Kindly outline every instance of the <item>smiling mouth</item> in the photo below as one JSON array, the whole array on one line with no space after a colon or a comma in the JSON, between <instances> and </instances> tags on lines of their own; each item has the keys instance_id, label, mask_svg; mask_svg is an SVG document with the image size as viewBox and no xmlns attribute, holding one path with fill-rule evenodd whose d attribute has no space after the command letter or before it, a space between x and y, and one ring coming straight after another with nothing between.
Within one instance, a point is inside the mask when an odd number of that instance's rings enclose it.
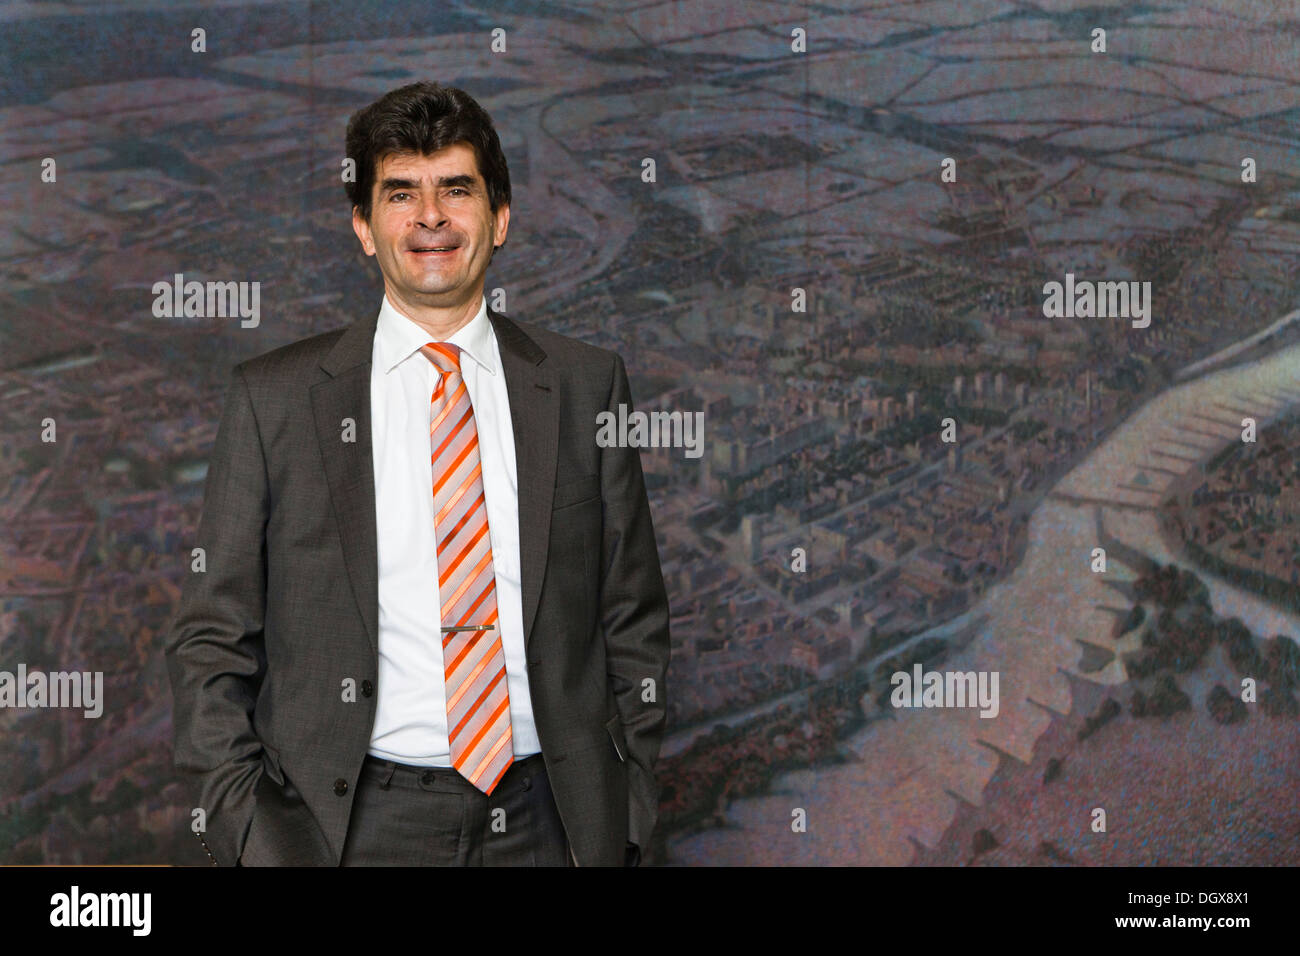
<instances>
[{"instance_id":1,"label":"smiling mouth","mask_svg":"<svg viewBox=\"0 0 1300 956\"><path fill-rule=\"evenodd\" d=\"M460 246L454 246L450 247L422 247L406 250L409 252L419 255L448 255L458 250Z\"/></svg>"}]
</instances>

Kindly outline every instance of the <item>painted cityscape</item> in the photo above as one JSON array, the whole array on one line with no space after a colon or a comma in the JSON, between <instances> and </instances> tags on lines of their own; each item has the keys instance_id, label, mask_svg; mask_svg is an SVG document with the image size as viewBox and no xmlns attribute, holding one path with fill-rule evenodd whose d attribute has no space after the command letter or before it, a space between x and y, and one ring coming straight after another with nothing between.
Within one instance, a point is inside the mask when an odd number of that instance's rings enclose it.
<instances>
[{"instance_id":1,"label":"painted cityscape","mask_svg":"<svg viewBox=\"0 0 1300 956\"><path fill-rule=\"evenodd\" d=\"M379 311L381 277L356 243L340 178L347 116L391 88L425 78L467 90L492 113L512 172L511 233L486 276L490 306L623 355L638 411L703 416L699 448L647 447L641 453L672 613L668 730L659 759L660 819L645 862L662 865L1300 865L1300 15L1293 2L1190 0L1098 6L1094 0L503 3L69 2L14 2L0 11L0 670L103 672L103 712L17 706L0 691L0 863L207 863L189 829L194 795L171 765L171 695L161 647L185 577L226 382L234 363ZM260 321L156 313L154 286L174 278L261 283ZM928 674L997 675L961 707Z\"/></svg>"}]
</instances>

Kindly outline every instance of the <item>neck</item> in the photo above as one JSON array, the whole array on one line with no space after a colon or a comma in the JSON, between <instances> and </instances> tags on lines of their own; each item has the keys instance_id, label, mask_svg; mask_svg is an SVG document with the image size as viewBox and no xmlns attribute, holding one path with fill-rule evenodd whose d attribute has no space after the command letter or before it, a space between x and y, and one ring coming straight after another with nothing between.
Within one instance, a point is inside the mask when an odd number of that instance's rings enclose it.
<instances>
[{"instance_id":1,"label":"neck","mask_svg":"<svg viewBox=\"0 0 1300 956\"><path fill-rule=\"evenodd\" d=\"M482 299L481 289L464 301L448 306L434 306L408 302L390 288L386 288L387 298L394 309L409 319L430 335L432 341L446 341L456 332L470 323L478 312Z\"/></svg>"}]
</instances>

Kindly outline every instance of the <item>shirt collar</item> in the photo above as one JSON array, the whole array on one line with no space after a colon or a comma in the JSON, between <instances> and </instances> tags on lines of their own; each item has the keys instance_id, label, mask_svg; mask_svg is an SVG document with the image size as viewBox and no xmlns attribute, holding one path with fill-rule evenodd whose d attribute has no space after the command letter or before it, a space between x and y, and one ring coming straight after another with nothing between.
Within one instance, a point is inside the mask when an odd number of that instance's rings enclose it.
<instances>
[{"instance_id":1,"label":"shirt collar","mask_svg":"<svg viewBox=\"0 0 1300 956\"><path fill-rule=\"evenodd\" d=\"M434 339L428 332L393 307L385 294L377 321L375 336L375 361L386 374ZM485 297L481 297L479 310L471 321L454 333L446 340L462 349L462 361L466 354L482 368L495 376L497 369L496 354L493 348L495 337L491 323L487 315Z\"/></svg>"}]
</instances>

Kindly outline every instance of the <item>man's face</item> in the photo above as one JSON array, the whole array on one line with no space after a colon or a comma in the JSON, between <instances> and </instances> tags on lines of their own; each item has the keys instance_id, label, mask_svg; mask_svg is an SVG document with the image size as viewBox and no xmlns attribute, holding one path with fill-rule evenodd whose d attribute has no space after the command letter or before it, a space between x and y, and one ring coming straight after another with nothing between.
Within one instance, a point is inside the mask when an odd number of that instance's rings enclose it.
<instances>
[{"instance_id":1,"label":"man's face","mask_svg":"<svg viewBox=\"0 0 1300 956\"><path fill-rule=\"evenodd\" d=\"M409 306L447 308L464 304L481 296L485 272L494 246L505 240L510 209L504 204L494 213L490 210L486 185L478 171L475 154L467 144L458 143L430 155L388 154L380 159L372 188L372 210L368 223L354 208L353 227L367 255L377 256L389 297ZM455 247L449 252L424 251L436 247Z\"/></svg>"}]
</instances>

